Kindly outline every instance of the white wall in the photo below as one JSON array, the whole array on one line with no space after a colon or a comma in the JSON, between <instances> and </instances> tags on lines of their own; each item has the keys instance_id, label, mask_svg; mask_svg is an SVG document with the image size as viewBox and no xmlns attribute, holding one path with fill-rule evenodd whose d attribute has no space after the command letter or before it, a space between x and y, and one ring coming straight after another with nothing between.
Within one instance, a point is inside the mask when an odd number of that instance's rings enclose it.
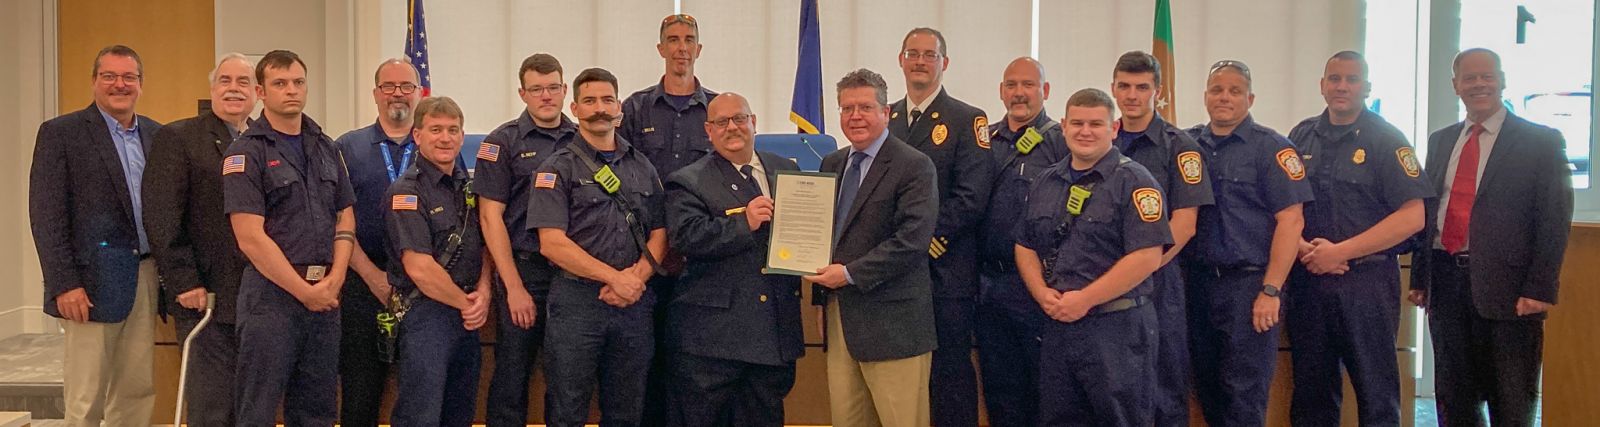
<instances>
[{"instance_id":1,"label":"white wall","mask_svg":"<svg viewBox=\"0 0 1600 427\"><path fill-rule=\"evenodd\" d=\"M14 61L0 61L0 101L0 137L0 202L0 236L6 236L0 244L0 338L20 333L39 333L55 329L42 313L43 283L27 217L27 188L33 148L39 123L55 115L54 18L54 0L18 0L0 3L0 50L14 53Z\"/></svg>"}]
</instances>

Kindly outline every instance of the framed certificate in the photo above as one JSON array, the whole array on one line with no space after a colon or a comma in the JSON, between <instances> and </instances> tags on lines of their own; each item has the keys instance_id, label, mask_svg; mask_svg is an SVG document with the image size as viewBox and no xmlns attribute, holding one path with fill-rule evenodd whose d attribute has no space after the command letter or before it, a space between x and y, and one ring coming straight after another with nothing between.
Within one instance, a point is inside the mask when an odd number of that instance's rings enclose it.
<instances>
[{"instance_id":1,"label":"framed certificate","mask_svg":"<svg viewBox=\"0 0 1600 427\"><path fill-rule=\"evenodd\" d=\"M832 173L778 171L772 191L774 207L766 266L761 272L769 274L814 275L817 270L831 263L833 228L837 175Z\"/></svg>"}]
</instances>

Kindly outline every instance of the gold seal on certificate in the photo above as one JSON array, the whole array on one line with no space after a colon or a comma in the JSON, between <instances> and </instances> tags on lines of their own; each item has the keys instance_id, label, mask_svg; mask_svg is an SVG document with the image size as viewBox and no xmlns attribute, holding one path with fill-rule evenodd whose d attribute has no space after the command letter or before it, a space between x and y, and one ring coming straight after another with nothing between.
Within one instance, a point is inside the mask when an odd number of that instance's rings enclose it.
<instances>
[{"instance_id":1,"label":"gold seal on certificate","mask_svg":"<svg viewBox=\"0 0 1600 427\"><path fill-rule=\"evenodd\" d=\"M812 275L819 269L831 263L833 223L836 193L836 174L828 173L778 171L772 191L774 205L770 239L766 265L762 272L767 274Z\"/></svg>"}]
</instances>

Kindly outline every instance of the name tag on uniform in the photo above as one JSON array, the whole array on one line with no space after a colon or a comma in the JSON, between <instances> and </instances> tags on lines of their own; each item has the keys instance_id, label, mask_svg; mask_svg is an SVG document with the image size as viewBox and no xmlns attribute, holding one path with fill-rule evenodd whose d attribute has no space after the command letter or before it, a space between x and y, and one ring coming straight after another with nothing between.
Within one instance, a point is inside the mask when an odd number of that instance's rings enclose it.
<instances>
[{"instance_id":1,"label":"name tag on uniform","mask_svg":"<svg viewBox=\"0 0 1600 427\"><path fill-rule=\"evenodd\" d=\"M1043 136L1030 126L1025 132L1023 136L1019 138L1016 144L1017 151L1021 154L1027 154L1043 141Z\"/></svg>"},{"instance_id":2,"label":"name tag on uniform","mask_svg":"<svg viewBox=\"0 0 1600 427\"><path fill-rule=\"evenodd\" d=\"M305 280L313 282L322 280L326 272L326 267L318 265L316 266L310 266L306 268Z\"/></svg>"},{"instance_id":3,"label":"name tag on uniform","mask_svg":"<svg viewBox=\"0 0 1600 427\"><path fill-rule=\"evenodd\" d=\"M725 216L730 216L746 212L746 207L736 207L738 208L733 208L725 210Z\"/></svg>"},{"instance_id":4,"label":"name tag on uniform","mask_svg":"<svg viewBox=\"0 0 1600 427\"><path fill-rule=\"evenodd\" d=\"M1070 188L1069 195L1066 205L1068 213L1074 216L1078 216L1082 213L1082 209L1087 198L1091 196L1091 191L1080 186L1075 185Z\"/></svg>"}]
</instances>

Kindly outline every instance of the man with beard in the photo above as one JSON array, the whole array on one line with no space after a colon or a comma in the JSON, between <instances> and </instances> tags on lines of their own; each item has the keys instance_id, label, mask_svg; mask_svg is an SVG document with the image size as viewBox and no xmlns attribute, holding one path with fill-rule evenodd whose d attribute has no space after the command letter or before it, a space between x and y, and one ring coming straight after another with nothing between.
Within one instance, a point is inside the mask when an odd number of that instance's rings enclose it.
<instances>
[{"instance_id":1,"label":"man with beard","mask_svg":"<svg viewBox=\"0 0 1600 427\"><path fill-rule=\"evenodd\" d=\"M527 228L539 232L540 252L562 271L552 282L548 303L550 316L545 344L546 374L549 396L545 410L547 425L563 427L584 425L595 384L599 383L602 425L639 425L643 418L645 378L654 350L653 309L658 296L644 284L658 270L659 258L666 250L661 184L649 159L613 131L619 112L616 78L605 69L589 68L574 78L572 112L580 120L579 139L558 151L535 172Z\"/></svg>"},{"instance_id":2,"label":"man with beard","mask_svg":"<svg viewBox=\"0 0 1600 427\"><path fill-rule=\"evenodd\" d=\"M416 149L412 134L413 110L421 95L417 71L407 59L393 58L381 62L374 75L374 87L371 92L380 113L376 123L344 134L335 141L343 157L355 195L356 231L360 245L352 252L350 267L356 274L349 276L341 294L342 321L341 354L339 365L341 396L340 421L345 426L376 426L389 363L379 351L382 340L376 317L388 301L392 288L388 271L394 271L387 249L384 216L388 206L384 197L390 185L400 177L414 161Z\"/></svg>"},{"instance_id":3,"label":"man with beard","mask_svg":"<svg viewBox=\"0 0 1600 427\"><path fill-rule=\"evenodd\" d=\"M207 293L216 294L214 315L209 325L193 338L185 400L189 426L233 426L235 373L238 345L235 315L240 276L245 262L224 213L221 175L217 171L224 150L248 125L248 117L256 103L252 63L240 53L225 54L211 73L211 112L170 123L155 135L144 177L144 222L164 288L175 297L176 307L168 306L176 321L179 343L191 334L207 306Z\"/></svg>"}]
</instances>

